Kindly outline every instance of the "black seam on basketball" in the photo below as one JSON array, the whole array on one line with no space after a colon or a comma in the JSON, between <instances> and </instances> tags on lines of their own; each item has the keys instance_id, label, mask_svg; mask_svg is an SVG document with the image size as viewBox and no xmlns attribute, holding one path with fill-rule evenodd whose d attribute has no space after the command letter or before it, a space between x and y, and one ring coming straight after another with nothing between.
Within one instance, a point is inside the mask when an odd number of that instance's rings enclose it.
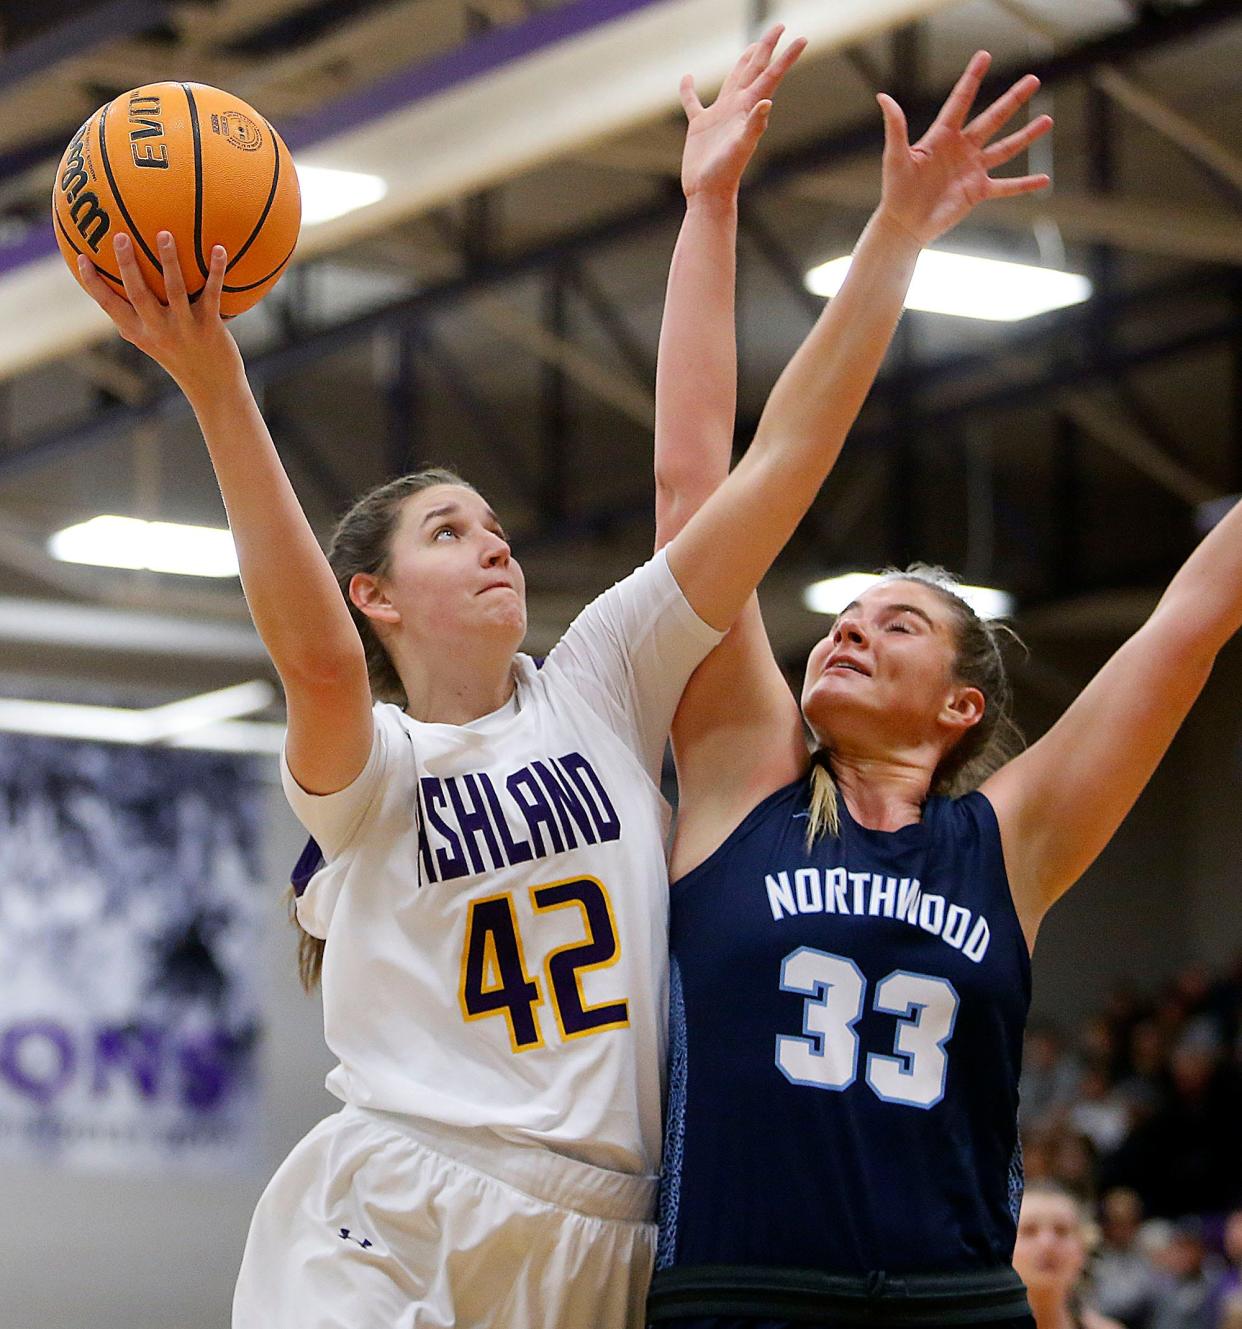
<instances>
[{"instance_id":1,"label":"black seam on basketball","mask_svg":"<svg viewBox=\"0 0 1242 1329\"><path fill-rule=\"evenodd\" d=\"M221 289L226 293L239 293L253 290L271 280L286 266L292 257L296 247L296 240L295 244L280 264L260 280L243 286L225 286Z\"/></svg>"},{"instance_id":2,"label":"black seam on basketball","mask_svg":"<svg viewBox=\"0 0 1242 1329\"><path fill-rule=\"evenodd\" d=\"M106 123L110 103L102 108L98 125L98 133L101 159L105 175L113 195L128 226L131 239L136 243L162 276L163 270L162 265L141 234L129 212L113 173L106 144Z\"/></svg>"},{"instance_id":3,"label":"black seam on basketball","mask_svg":"<svg viewBox=\"0 0 1242 1329\"><path fill-rule=\"evenodd\" d=\"M209 275L209 268L203 257L202 242L202 211L203 203L202 154L199 122L196 103L189 85L182 82L181 86L187 98L190 115L194 152L195 206L194 244L195 257L202 276L206 279Z\"/></svg>"},{"instance_id":4,"label":"black seam on basketball","mask_svg":"<svg viewBox=\"0 0 1242 1329\"><path fill-rule=\"evenodd\" d=\"M113 283L123 288L123 281L119 276L115 276L99 265L96 261L94 255L79 247L65 227L58 213L54 212L54 219L58 228L66 241L75 252L88 258L99 273Z\"/></svg>"},{"instance_id":5,"label":"black seam on basketball","mask_svg":"<svg viewBox=\"0 0 1242 1329\"><path fill-rule=\"evenodd\" d=\"M270 134L274 152L274 169L272 181L268 196L260 217L250 235L234 257L226 266L226 273L232 270L236 263L240 261L259 234L266 221L275 198L280 176L280 158L279 143L270 124L264 120Z\"/></svg>"}]
</instances>

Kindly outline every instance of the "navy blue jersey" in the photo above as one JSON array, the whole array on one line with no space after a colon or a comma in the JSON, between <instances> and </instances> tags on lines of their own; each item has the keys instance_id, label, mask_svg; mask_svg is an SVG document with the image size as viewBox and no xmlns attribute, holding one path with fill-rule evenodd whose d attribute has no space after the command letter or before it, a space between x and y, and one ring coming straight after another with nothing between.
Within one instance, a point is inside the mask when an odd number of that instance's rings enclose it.
<instances>
[{"instance_id":1,"label":"navy blue jersey","mask_svg":"<svg viewBox=\"0 0 1242 1329\"><path fill-rule=\"evenodd\" d=\"M806 846L810 781L803 778L761 802L709 859L673 886L671 910L672 987L669 1101L657 1268L696 1265L782 1266L847 1274L977 1271L1010 1264L1022 1181L1016 1121L1022 1036L1030 992L1029 956L1008 887L996 817L984 795L928 800L920 823L887 833L858 826L841 800L841 834Z\"/></svg>"}]
</instances>

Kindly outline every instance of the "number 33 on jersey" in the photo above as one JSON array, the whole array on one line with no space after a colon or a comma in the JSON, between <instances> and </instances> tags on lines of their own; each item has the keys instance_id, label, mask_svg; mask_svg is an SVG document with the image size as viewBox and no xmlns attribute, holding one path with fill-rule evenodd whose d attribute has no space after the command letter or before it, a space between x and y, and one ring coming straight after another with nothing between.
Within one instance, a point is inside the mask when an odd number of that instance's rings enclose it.
<instances>
[{"instance_id":1,"label":"number 33 on jersey","mask_svg":"<svg viewBox=\"0 0 1242 1329\"><path fill-rule=\"evenodd\" d=\"M629 1025L629 1011L625 997L594 988L588 996L583 979L616 964L620 956L620 944L611 903L605 884L593 877L580 877L528 887L531 920L521 927L512 893L506 892L469 902L459 979L459 1005L466 1021L504 1018L512 1051L518 1053L546 1045L540 1006L550 1003L559 1039L567 1040Z\"/></svg>"}]
</instances>

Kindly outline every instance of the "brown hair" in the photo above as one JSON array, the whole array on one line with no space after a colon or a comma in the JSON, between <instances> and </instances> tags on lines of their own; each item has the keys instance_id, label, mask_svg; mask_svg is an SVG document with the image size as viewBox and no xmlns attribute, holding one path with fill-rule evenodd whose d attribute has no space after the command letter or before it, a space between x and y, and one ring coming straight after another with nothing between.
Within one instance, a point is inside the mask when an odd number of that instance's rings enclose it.
<instances>
[{"instance_id":1,"label":"brown hair","mask_svg":"<svg viewBox=\"0 0 1242 1329\"><path fill-rule=\"evenodd\" d=\"M404 687L393 663L371 621L350 599L349 586L354 574L382 575L388 570L393 538L405 500L431 487L446 485L475 488L453 471L440 467L429 467L386 482L360 497L340 519L329 543L327 557L364 648L371 693L376 700L391 702L403 707L407 704ZM287 895L291 920L299 927L298 950L298 972L303 986L309 993L320 983L325 942L301 929L297 923L295 895L291 887Z\"/></svg>"},{"instance_id":2,"label":"brown hair","mask_svg":"<svg viewBox=\"0 0 1242 1329\"><path fill-rule=\"evenodd\" d=\"M981 619L957 591L958 581L942 567L915 562L904 570L886 569L880 575L889 580L915 581L934 590L953 614L957 648L952 670L958 681L979 689L985 701L983 716L943 756L932 777L929 794L955 796L974 790L1024 746L1022 734L1012 717L1012 693L1000 646L1004 637L1020 641L1008 626ZM838 836L840 828L838 795L831 768L831 752L822 746L812 756L810 816L808 826L808 848L823 831Z\"/></svg>"}]
</instances>

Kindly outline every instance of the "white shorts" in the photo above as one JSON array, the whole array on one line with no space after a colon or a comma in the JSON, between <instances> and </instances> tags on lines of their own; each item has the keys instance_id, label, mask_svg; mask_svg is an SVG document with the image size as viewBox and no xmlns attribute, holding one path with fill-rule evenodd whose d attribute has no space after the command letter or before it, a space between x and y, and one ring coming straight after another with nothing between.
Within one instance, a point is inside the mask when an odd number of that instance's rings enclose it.
<instances>
[{"instance_id":1,"label":"white shorts","mask_svg":"<svg viewBox=\"0 0 1242 1329\"><path fill-rule=\"evenodd\" d=\"M291 1152L263 1193L252 1219L234 1299L232 1329L641 1329L655 1246L654 1179L603 1170L544 1150L453 1129L348 1106L313 1129Z\"/></svg>"}]
</instances>

